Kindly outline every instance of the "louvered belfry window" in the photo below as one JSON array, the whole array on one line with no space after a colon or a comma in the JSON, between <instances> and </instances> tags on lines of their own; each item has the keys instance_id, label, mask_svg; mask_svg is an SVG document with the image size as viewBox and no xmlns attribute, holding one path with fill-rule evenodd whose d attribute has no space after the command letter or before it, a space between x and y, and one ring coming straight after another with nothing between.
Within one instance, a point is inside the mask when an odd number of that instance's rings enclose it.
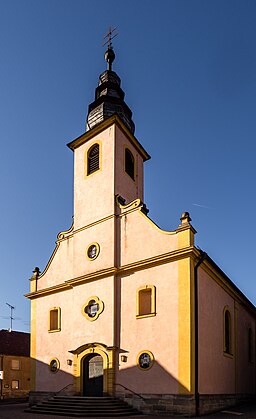
<instances>
[{"instance_id":1,"label":"louvered belfry window","mask_svg":"<svg viewBox=\"0 0 256 419\"><path fill-rule=\"evenodd\" d=\"M125 170L128 175L134 180L134 158L132 154L128 148L126 148L125 151Z\"/></svg>"},{"instance_id":2,"label":"louvered belfry window","mask_svg":"<svg viewBox=\"0 0 256 419\"><path fill-rule=\"evenodd\" d=\"M87 171L87 175L89 175L99 169L99 144L94 144L88 152Z\"/></svg>"}]
</instances>

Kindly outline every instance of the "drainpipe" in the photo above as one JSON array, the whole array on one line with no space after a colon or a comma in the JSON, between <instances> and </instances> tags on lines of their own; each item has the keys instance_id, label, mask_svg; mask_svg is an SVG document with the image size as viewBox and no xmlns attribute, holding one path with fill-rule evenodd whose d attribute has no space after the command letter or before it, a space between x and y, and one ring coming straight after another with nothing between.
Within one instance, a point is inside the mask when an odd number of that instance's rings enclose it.
<instances>
[{"instance_id":1,"label":"drainpipe","mask_svg":"<svg viewBox=\"0 0 256 419\"><path fill-rule=\"evenodd\" d=\"M201 252L199 259L194 268L194 291L195 299L194 303L195 311L195 388L196 416L199 416L200 412L199 405L199 389L198 387L199 381L198 377L199 373L199 368L198 349L199 343L198 322L198 269L202 262L206 259L207 255L205 252Z\"/></svg>"}]
</instances>

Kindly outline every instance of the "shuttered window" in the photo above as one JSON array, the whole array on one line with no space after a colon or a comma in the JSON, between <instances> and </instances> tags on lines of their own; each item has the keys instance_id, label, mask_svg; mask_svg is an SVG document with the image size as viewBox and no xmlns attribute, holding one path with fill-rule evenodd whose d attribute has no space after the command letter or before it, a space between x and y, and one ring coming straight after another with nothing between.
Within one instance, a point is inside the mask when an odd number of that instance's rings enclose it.
<instances>
[{"instance_id":1,"label":"shuttered window","mask_svg":"<svg viewBox=\"0 0 256 419\"><path fill-rule=\"evenodd\" d=\"M49 311L49 331L60 331L60 308L54 308Z\"/></svg>"},{"instance_id":2,"label":"shuttered window","mask_svg":"<svg viewBox=\"0 0 256 419\"><path fill-rule=\"evenodd\" d=\"M99 170L99 144L96 144L92 146L88 152L87 167L87 175L89 175L94 172L98 170Z\"/></svg>"},{"instance_id":3,"label":"shuttered window","mask_svg":"<svg viewBox=\"0 0 256 419\"><path fill-rule=\"evenodd\" d=\"M150 289L144 289L139 292L139 315L146 315L151 313L151 300L152 290Z\"/></svg>"},{"instance_id":4,"label":"shuttered window","mask_svg":"<svg viewBox=\"0 0 256 419\"><path fill-rule=\"evenodd\" d=\"M137 306L136 315L139 319L139 317L154 316L156 315L156 290L155 286L151 285L147 285L137 290Z\"/></svg>"},{"instance_id":5,"label":"shuttered window","mask_svg":"<svg viewBox=\"0 0 256 419\"><path fill-rule=\"evenodd\" d=\"M125 171L133 180L135 179L134 166L134 157L128 148L126 148L125 151Z\"/></svg>"}]
</instances>

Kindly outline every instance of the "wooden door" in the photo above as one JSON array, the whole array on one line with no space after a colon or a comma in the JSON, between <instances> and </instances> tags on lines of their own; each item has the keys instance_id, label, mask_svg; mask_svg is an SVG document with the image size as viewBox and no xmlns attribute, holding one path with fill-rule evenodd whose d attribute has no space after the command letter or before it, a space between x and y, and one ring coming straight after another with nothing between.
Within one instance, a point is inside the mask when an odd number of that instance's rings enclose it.
<instances>
[{"instance_id":1,"label":"wooden door","mask_svg":"<svg viewBox=\"0 0 256 419\"><path fill-rule=\"evenodd\" d=\"M83 396L92 396L99 397L103 395L103 360L101 356L97 354L92 354L84 358L83 363Z\"/></svg>"}]
</instances>

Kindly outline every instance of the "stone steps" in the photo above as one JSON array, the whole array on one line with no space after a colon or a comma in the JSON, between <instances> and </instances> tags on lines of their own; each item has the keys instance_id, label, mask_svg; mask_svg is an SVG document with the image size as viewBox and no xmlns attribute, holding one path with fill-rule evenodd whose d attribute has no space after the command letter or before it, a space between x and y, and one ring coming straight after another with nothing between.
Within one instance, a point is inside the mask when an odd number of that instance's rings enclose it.
<instances>
[{"instance_id":1,"label":"stone steps","mask_svg":"<svg viewBox=\"0 0 256 419\"><path fill-rule=\"evenodd\" d=\"M60 416L89 417L108 417L131 416L140 414L137 410L121 400L110 397L97 397L63 396L55 396L25 410L28 413L36 413Z\"/></svg>"}]
</instances>

